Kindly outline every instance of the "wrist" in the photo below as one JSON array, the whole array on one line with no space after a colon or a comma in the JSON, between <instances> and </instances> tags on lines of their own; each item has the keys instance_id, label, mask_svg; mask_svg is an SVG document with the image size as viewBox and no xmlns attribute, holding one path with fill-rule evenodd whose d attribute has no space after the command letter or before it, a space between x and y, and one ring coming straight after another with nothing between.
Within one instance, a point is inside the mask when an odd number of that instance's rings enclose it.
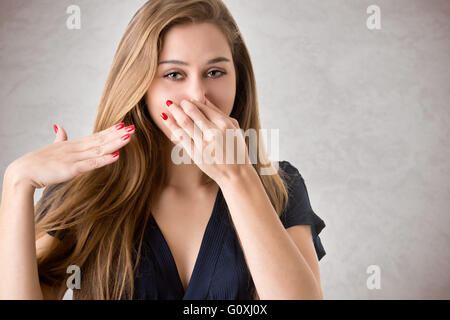
<instances>
[{"instance_id":1,"label":"wrist","mask_svg":"<svg viewBox=\"0 0 450 320\"><path fill-rule=\"evenodd\" d=\"M3 184L3 188L7 187L13 190L19 191L24 190L35 193L34 192L36 188L22 175L21 175L16 163L12 162L7 168L4 175Z\"/></svg>"},{"instance_id":2,"label":"wrist","mask_svg":"<svg viewBox=\"0 0 450 320\"><path fill-rule=\"evenodd\" d=\"M254 179L260 179L253 165L249 164L240 166L238 170L234 171L233 172L222 177L218 183L221 189L225 189L234 185L241 183L245 185L253 183Z\"/></svg>"}]
</instances>

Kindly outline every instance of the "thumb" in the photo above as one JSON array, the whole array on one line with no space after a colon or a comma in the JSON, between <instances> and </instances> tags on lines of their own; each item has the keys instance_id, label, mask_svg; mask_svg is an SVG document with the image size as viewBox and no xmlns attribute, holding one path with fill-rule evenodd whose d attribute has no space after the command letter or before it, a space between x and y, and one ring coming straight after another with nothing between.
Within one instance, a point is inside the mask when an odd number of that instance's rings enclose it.
<instances>
[{"instance_id":1,"label":"thumb","mask_svg":"<svg viewBox=\"0 0 450 320\"><path fill-rule=\"evenodd\" d=\"M65 131L61 126L55 125L54 124L54 129L56 136L54 142L55 143L61 141L66 141L67 139L67 135Z\"/></svg>"}]
</instances>

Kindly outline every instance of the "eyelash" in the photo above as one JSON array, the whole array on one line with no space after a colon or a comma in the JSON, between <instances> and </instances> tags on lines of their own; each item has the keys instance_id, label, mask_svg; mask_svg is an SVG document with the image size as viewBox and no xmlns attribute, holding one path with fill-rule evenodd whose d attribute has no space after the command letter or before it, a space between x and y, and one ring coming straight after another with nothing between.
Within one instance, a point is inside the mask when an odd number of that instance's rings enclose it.
<instances>
[{"instance_id":1,"label":"eyelash","mask_svg":"<svg viewBox=\"0 0 450 320\"><path fill-rule=\"evenodd\" d=\"M175 72L171 72L165 75L164 74L164 78L172 79L176 81L180 81L180 79L177 79L173 77L169 77L169 75L176 74L180 74L180 72L173 71ZM207 73L216 72L222 73L221 74L220 76L212 77L215 78L219 78L227 74L227 73L220 70L212 70Z\"/></svg>"}]
</instances>

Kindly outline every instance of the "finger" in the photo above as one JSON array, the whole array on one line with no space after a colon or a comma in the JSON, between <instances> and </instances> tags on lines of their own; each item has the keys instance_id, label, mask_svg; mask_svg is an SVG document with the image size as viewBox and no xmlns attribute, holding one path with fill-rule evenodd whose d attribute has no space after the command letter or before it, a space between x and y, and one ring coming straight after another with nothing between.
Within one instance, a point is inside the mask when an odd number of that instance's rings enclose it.
<instances>
[{"instance_id":1,"label":"finger","mask_svg":"<svg viewBox=\"0 0 450 320\"><path fill-rule=\"evenodd\" d=\"M171 120L174 119L178 127L184 130L195 143L201 143L201 136L204 129L206 129L206 125L205 121L207 120L204 116L198 122L194 123L193 119L187 114L181 106L173 102L167 110L170 110ZM198 112L198 109L196 106L191 104L185 106L191 108L191 109L196 108ZM178 129L172 125L172 120L167 123L173 126L174 129ZM193 114L193 109L189 112Z\"/></svg>"},{"instance_id":2,"label":"finger","mask_svg":"<svg viewBox=\"0 0 450 320\"><path fill-rule=\"evenodd\" d=\"M202 131L205 131L213 127L211 122L207 117L199 108L196 104L187 100L182 100L180 104L180 106L187 115L193 120L194 124L198 126Z\"/></svg>"},{"instance_id":3,"label":"finger","mask_svg":"<svg viewBox=\"0 0 450 320\"><path fill-rule=\"evenodd\" d=\"M126 145L131 141L131 136L135 133L135 129L133 125L118 129L115 125L105 130L84 138L90 138L85 140L84 139L84 144L80 145L78 150L72 156L74 160L79 161L100 157L106 155L110 155Z\"/></svg>"},{"instance_id":4,"label":"finger","mask_svg":"<svg viewBox=\"0 0 450 320\"><path fill-rule=\"evenodd\" d=\"M234 126L239 129L240 127L239 121L236 119L226 115L222 110L214 105L206 94L205 95L205 104L210 107L215 109L221 113L225 116L227 116L231 121Z\"/></svg>"},{"instance_id":5,"label":"finger","mask_svg":"<svg viewBox=\"0 0 450 320\"><path fill-rule=\"evenodd\" d=\"M197 105L200 109L208 118L213 123L219 128L223 129L228 128L232 128L234 125L229 117L218 108L208 101L207 104L202 103L197 100L193 99L190 99L191 102Z\"/></svg>"},{"instance_id":6,"label":"finger","mask_svg":"<svg viewBox=\"0 0 450 320\"><path fill-rule=\"evenodd\" d=\"M61 126L55 125L56 131L57 129L56 136L54 142L54 143L62 141L66 141L67 139L67 135L65 131Z\"/></svg>"},{"instance_id":7,"label":"finger","mask_svg":"<svg viewBox=\"0 0 450 320\"><path fill-rule=\"evenodd\" d=\"M87 136L74 140L69 140L69 143L73 144L73 148L75 152L79 152L87 150L98 145L107 143L112 140L118 137L121 137L129 133L125 130L130 127L125 127L124 123L120 123L103 130Z\"/></svg>"},{"instance_id":8,"label":"finger","mask_svg":"<svg viewBox=\"0 0 450 320\"><path fill-rule=\"evenodd\" d=\"M116 161L119 159L119 155L115 156L115 157L109 154L107 155L103 155L103 156L86 159L79 161L77 161L74 165L74 169L76 172L76 174L78 174L90 171L98 168L103 167Z\"/></svg>"},{"instance_id":9,"label":"finger","mask_svg":"<svg viewBox=\"0 0 450 320\"><path fill-rule=\"evenodd\" d=\"M217 127L208 117L207 119L206 113L195 104L195 102L190 101L186 100L182 100L180 104L183 109L194 121L195 125L199 127L201 131L203 137L208 141L210 141L214 135L214 133L212 129L216 129ZM201 143L197 139L193 138L196 143Z\"/></svg>"}]
</instances>

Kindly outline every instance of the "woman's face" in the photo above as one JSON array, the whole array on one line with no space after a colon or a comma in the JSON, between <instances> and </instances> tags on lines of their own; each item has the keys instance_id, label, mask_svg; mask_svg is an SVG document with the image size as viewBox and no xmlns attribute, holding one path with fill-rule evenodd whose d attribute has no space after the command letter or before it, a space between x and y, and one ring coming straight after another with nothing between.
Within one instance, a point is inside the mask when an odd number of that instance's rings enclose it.
<instances>
[{"instance_id":1,"label":"woman's face","mask_svg":"<svg viewBox=\"0 0 450 320\"><path fill-rule=\"evenodd\" d=\"M168 116L166 101L170 100L179 105L182 100L192 98L204 103L206 93L211 102L225 113L230 116L234 104L236 89L236 75L231 52L226 38L216 25L208 23L187 25L177 25L168 30L163 39L163 46L159 60L156 75L145 96L150 115L155 123L166 135L170 139L171 133L159 115L164 111ZM217 58L227 58L219 61L210 61ZM179 62L167 62L170 60L176 60Z\"/></svg>"}]
</instances>

